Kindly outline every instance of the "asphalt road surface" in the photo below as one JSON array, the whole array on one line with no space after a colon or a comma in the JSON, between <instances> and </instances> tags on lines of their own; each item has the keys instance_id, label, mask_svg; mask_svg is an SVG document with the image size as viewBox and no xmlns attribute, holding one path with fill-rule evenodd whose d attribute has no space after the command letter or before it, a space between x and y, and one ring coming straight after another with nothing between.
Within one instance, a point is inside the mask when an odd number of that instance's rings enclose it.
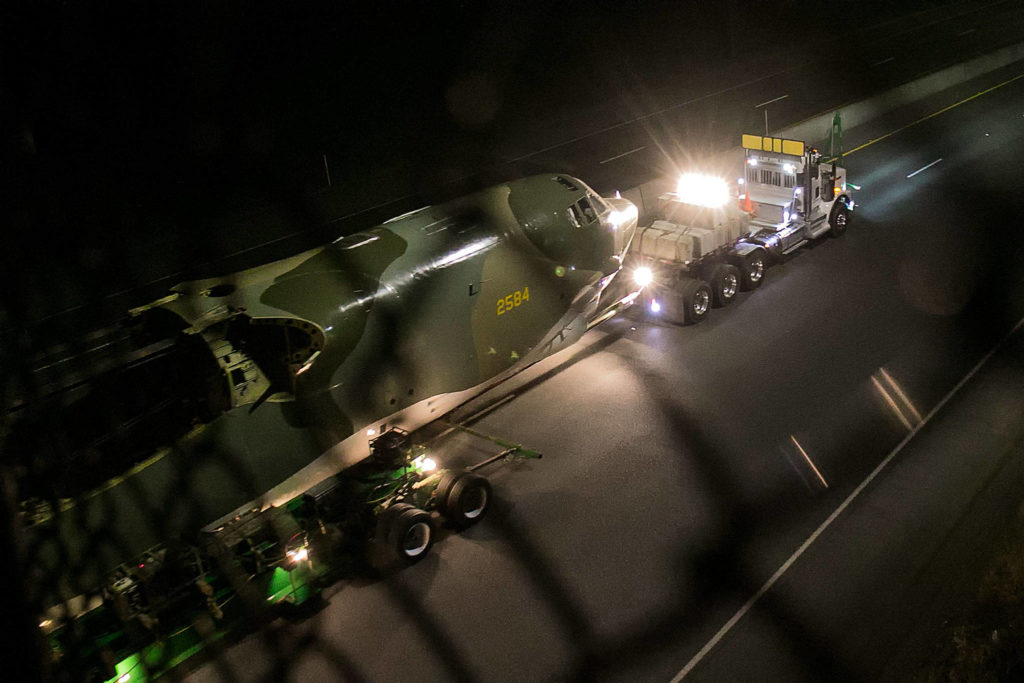
<instances>
[{"instance_id":1,"label":"asphalt road surface","mask_svg":"<svg viewBox=\"0 0 1024 683\"><path fill-rule=\"evenodd\" d=\"M939 425L953 409L967 410L951 434L923 429L850 502L844 502L1024 315L1019 188L1024 185L1024 70L995 75L965 95L1005 82L1000 87L902 130L899 129L961 98L927 103L847 134L847 148L878 140L848 156L849 177L862 188L853 222L844 238L824 240L770 269L764 286L697 327L669 326L645 319L636 309L593 330L576 348L525 373L502 390L515 396L478 421L476 428L540 449L546 457L512 466L499 466L490 474L499 502L481 525L460 534L446 535L422 563L381 580L344 581L330 591L324 608L306 620L280 621L223 652L221 658L192 673L192 681L213 680L226 671L243 680L668 680L684 671L695 680L870 680L896 676L891 662L914 660L902 647L931 600L956 601L955 591L941 590L975 571L1000 530L992 525L971 526L971 557L979 563L943 563L958 556L956 543L936 552L935 530L948 530L950 539L970 519L970 500L980 490L1015 510L1014 488L998 485L1003 469L1020 478L1020 450L989 452L969 429L972 413L956 397L930 420ZM1020 372L1020 344L1013 336L991 362L1011 374ZM914 509L911 526L926 539L903 534L909 501L924 501ZM997 401L986 409L1020 414L1012 402ZM1019 441L1019 424L1007 418L1009 443ZM444 457L470 460L480 454L465 450ZM918 458L938 457L945 466L933 469ZM778 583L765 585L780 568L789 567ZM820 529L837 510L843 510L823 534ZM806 554L791 559L810 538Z\"/></svg>"}]
</instances>

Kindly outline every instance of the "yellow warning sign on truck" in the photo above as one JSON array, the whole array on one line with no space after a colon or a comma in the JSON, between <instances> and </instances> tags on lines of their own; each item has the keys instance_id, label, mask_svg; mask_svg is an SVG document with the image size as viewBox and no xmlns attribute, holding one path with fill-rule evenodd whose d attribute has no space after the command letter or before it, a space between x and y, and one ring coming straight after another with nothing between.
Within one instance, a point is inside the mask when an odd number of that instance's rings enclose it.
<instances>
[{"instance_id":1,"label":"yellow warning sign on truck","mask_svg":"<svg viewBox=\"0 0 1024 683\"><path fill-rule=\"evenodd\" d=\"M749 150L762 151L797 156L803 156L805 149L805 143L802 141L764 136L744 134L742 137L742 147Z\"/></svg>"}]
</instances>

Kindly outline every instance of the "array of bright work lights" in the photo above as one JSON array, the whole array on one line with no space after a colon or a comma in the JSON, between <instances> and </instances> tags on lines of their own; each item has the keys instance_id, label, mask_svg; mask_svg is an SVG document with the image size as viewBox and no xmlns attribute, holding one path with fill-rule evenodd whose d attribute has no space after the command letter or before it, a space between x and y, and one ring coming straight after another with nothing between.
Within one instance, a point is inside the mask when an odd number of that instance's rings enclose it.
<instances>
[{"instance_id":1,"label":"array of bright work lights","mask_svg":"<svg viewBox=\"0 0 1024 683\"><path fill-rule=\"evenodd\" d=\"M680 176L676 188L676 195L680 201L691 205L708 208L719 208L724 206L733 199L728 183L722 178L716 176L697 173L687 173ZM654 282L654 273L649 267L641 266L633 271L634 283L643 289ZM650 312L656 314L661 311L661 303L655 298L651 298L648 307ZM756 159L750 158L749 163L756 166ZM791 165L787 164L790 168L786 169L787 173L792 172ZM744 180L740 179L741 185Z\"/></svg>"},{"instance_id":2,"label":"array of bright work lights","mask_svg":"<svg viewBox=\"0 0 1024 683\"><path fill-rule=\"evenodd\" d=\"M682 174L678 180L676 193L681 201L692 205L710 208L718 208L725 205L730 199L730 190L725 180L719 177L696 173Z\"/></svg>"}]
</instances>

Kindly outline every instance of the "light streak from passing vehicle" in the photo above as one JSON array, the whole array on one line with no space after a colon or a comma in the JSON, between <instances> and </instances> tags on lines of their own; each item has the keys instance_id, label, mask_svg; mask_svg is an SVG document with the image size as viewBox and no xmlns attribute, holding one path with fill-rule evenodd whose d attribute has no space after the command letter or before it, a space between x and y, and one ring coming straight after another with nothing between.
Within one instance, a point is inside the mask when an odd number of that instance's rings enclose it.
<instances>
[{"instance_id":1,"label":"light streak from passing vehicle","mask_svg":"<svg viewBox=\"0 0 1024 683\"><path fill-rule=\"evenodd\" d=\"M814 473L825 488L829 487L827 482L813 462L805 450L793 435L789 436L793 443L811 468Z\"/></svg>"},{"instance_id":2,"label":"light streak from passing vehicle","mask_svg":"<svg viewBox=\"0 0 1024 683\"><path fill-rule=\"evenodd\" d=\"M922 418L919 412L896 381L891 377L884 367L881 367L880 373L887 383L896 394L903 404L914 417L915 423L919 423Z\"/></svg>"},{"instance_id":3,"label":"light streak from passing vehicle","mask_svg":"<svg viewBox=\"0 0 1024 683\"><path fill-rule=\"evenodd\" d=\"M986 364L1024 325L1024 318L1021 318L922 419L886 456L874 469L814 531L772 575L733 615L705 644L672 679L670 683L677 683L685 678L777 583L799 559L835 521L888 466L907 445Z\"/></svg>"},{"instance_id":4,"label":"light streak from passing vehicle","mask_svg":"<svg viewBox=\"0 0 1024 683\"><path fill-rule=\"evenodd\" d=\"M899 407L889 392L885 388L878 379L872 376L871 380L885 401L893 411L907 430L911 430L913 427L909 420Z\"/></svg>"}]
</instances>

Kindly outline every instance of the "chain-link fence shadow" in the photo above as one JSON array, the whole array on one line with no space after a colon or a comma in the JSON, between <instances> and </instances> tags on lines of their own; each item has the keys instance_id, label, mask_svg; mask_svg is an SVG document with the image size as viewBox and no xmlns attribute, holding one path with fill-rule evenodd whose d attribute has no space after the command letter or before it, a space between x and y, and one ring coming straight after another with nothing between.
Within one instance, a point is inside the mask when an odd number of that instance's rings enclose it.
<instances>
[{"instance_id":1,"label":"chain-link fence shadow","mask_svg":"<svg viewBox=\"0 0 1024 683\"><path fill-rule=\"evenodd\" d=\"M358 493L339 486L279 504L280 514L246 511L239 506L260 499L309 459L352 431L350 419L317 399L291 404L269 400L285 381L268 373L265 386L243 377L262 396L244 405L245 421L224 419L229 399L211 382L234 367L205 356L208 340L187 329L211 311L197 309L183 325L144 311L119 322L129 308L148 304L173 274L184 279L256 265L263 253L281 256L360 229L418 203L416 195L335 222L339 201L309 192L320 181L320 156L275 169L276 157L255 152L225 167L254 162L274 196L276 228L260 236L260 253L248 253L242 233L216 235L211 215L225 212L201 179L189 181L191 205L160 211L167 268L161 273L142 272L137 255L159 253L141 235L154 228L144 209L120 207L118 190L101 179L78 185L89 171L81 164L52 179L48 168L35 168L34 142L22 134L14 152L27 177L10 179L8 191L21 194L0 276L0 468L5 578L11 615L5 648L11 680L141 680L154 676L283 681L307 665L324 679L368 680L367 657L321 623L332 614L329 594L339 586L379 590L431 651L444 679L468 681L481 677L471 637L452 626L451 614L396 569L365 559L367 537L392 540L395 527L415 538L420 518L400 509L382 533L379 521L351 508L353 499L375 503L398 492L413 499L416 481L406 472L384 486L370 473L356 476ZM780 501L778 491L745 500L723 454L725 447L654 370L635 371L677 449L723 521L718 533L697 552L679 548L679 575L699 579L635 629L600 635L572 589L573 581L535 529L516 516L513 492L499 491L485 524L508 552L509 561L547 606L569 653L568 664L556 677L580 681L625 674L638 664L707 627L693 616L756 593L765 577L744 569L750 544L777 526L807 514L814 501ZM1017 296L1018 252L974 245L970 250L971 290L955 327L965 350L982 351L1013 321L994 292ZM868 674L808 625L785 600L768 594L756 608L789 646L810 679L861 678ZM991 246L1003 242L993 228L1016 213L1006 193L968 185L955 198L960 205L986 207L970 215ZM380 340L396 340L408 330L405 314L429 307L435 294L423 287L406 292L400 306L378 310ZM641 126L661 149L710 147L709 138L733 139L728 123L710 133L696 120L688 140L680 140L657 118ZM371 394L380 376L408 381L408 393L432 381L431 373L396 362L364 367L358 378ZM458 168L441 168L417 189L473 184L479 155L468 151ZM519 396L583 359L613 350L621 335L613 334L517 390ZM255 349L255 331L225 322L217 342ZM961 267L930 250L910 275ZM308 338L285 332L287 352L314 354ZM736 59L736 35L725 30L721 54ZM150 209L174 193L139 190ZM258 666L238 662L238 646L260 655ZM402 656L402 642L391 642L375 657ZM72 314L54 316L64 295L76 303ZM297 449L277 440L285 432L303 443ZM343 150L344 143L319 139L314 146ZM630 115L638 114L635 101L618 92ZM217 148L217 134L198 136ZM867 88L871 75L856 74ZM699 116L715 115L711 104Z\"/></svg>"}]
</instances>

